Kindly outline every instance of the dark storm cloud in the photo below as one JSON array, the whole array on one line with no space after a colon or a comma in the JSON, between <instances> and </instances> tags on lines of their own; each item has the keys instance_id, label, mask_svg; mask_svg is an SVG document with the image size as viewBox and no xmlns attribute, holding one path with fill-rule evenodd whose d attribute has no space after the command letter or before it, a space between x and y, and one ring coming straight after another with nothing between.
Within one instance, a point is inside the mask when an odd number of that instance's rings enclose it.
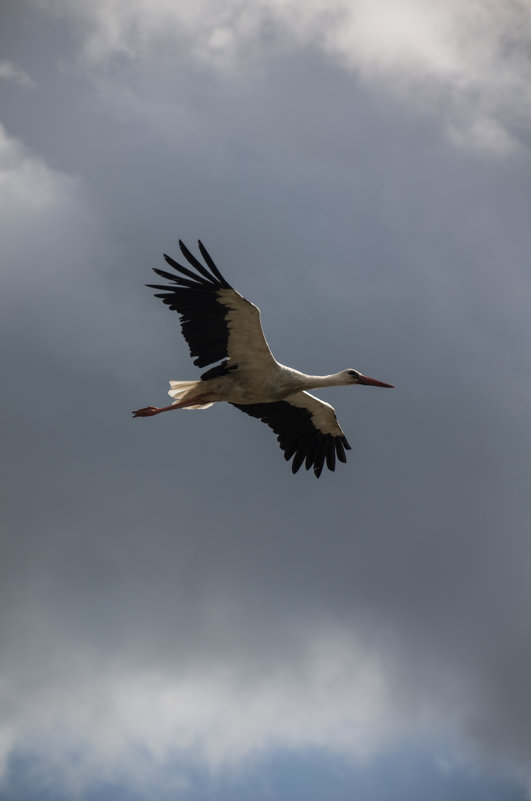
<instances>
[{"instance_id":1,"label":"dark storm cloud","mask_svg":"<svg viewBox=\"0 0 531 801\"><path fill-rule=\"evenodd\" d=\"M140 742L155 761L198 752L210 765L235 762L270 743L298 747L315 745L355 756L436 731L526 773L530 741L526 707L531 661L527 638L528 579L529 371L528 338L529 164L521 155L506 161L466 156L445 142L432 119L421 123L396 105L382 106L337 68L308 50L291 50L276 43L276 59L244 80L176 55L177 71L166 49L161 60L133 57L97 65L55 74L51 55L26 50L20 68L33 77L44 60L34 101L11 96L1 141L4 241L8 257L2 317L6 465L3 576L4 753L28 747L61 767L64 742L72 731L83 754L76 780L80 786L102 771L142 774L134 747ZM128 410L164 399L168 380L196 376L175 317L142 286L179 236L191 244L201 236L230 282L261 306L265 331L277 359L309 372L323 373L351 366L398 386L394 393L341 389L326 393L354 447L347 465L317 482L310 473L292 477L269 429L227 407L132 422ZM49 41L66 24L45 17ZM71 41L58 39L64 59L72 63ZM61 113L37 125L48 102Z\"/></svg>"}]
</instances>

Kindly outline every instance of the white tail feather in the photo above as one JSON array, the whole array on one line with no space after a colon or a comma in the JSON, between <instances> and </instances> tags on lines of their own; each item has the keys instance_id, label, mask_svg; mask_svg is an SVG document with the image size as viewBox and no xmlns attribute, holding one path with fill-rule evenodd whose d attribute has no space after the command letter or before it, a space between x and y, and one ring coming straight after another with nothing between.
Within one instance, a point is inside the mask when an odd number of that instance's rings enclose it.
<instances>
[{"instance_id":1,"label":"white tail feather","mask_svg":"<svg viewBox=\"0 0 531 801\"><path fill-rule=\"evenodd\" d=\"M169 383L171 388L168 393L172 397L174 398L172 406L185 400L188 394L193 395L195 390L199 388L201 384L201 381L177 381L171 380ZM187 406L184 408L189 409L206 409L213 405L213 403L205 403L207 404L202 404Z\"/></svg>"}]
</instances>

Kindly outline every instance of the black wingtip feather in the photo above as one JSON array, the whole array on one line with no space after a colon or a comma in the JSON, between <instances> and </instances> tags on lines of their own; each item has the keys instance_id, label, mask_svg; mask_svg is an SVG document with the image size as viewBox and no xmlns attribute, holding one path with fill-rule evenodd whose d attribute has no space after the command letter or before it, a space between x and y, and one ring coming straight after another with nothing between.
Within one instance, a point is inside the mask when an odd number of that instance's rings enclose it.
<instances>
[{"instance_id":1,"label":"black wingtip feather","mask_svg":"<svg viewBox=\"0 0 531 801\"><path fill-rule=\"evenodd\" d=\"M211 277L209 279L205 278L201 275L198 275L186 267L178 263L171 257L166 254L163 254L166 261L173 269L190 278L197 282L198 284L205 285L211 287L214 283Z\"/></svg>"},{"instance_id":2,"label":"black wingtip feather","mask_svg":"<svg viewBox=\"0 0 531 801\"><path fill-rule=\"evenodd\" d=\"M213 279L211 274L209 272L199 261L191 252L181 240L179 240L179 246L183 254L189 263L203 276L211 283L213 283Z\"/></svg>"},{"instance_id":3,"label":"black wingtip feather","mask_svg":"<svg viewBox=\"0 0 531 801\"><path fill-rule=\"evenodd\" d=\"M302 449L295 454L293 459L292 466L292 470L293 474L296 474L302 465L304 461L305 457L305 453Z\"/></svg>"},{"instance_id":4,"label":"black wingtip feather","mask_svg":"<svg viewBox=\"0 0 531 801\"><path fill-rule=\"evenodd\" d=\"M345 452L343 447L342 438L338 437L335 442L336 448L337 457L341 462L346 463L346 457Z\"/></svg>"},{"instance_id":5,"label":"black wingtip feather","mask_svg":"<svg viewBox=\"0 0 531 801\"><path fill-rule=\"evenodd\" d=\"M201 241L202 240L198 240L198 245L200 252L211 271L225 288L231 288L224 278L215 264L207 250Z\"/></svg>"},{"instance_id":6,"label":"black wingtip feather","mask_svg":"<svg viewBox=\"0 0 531 801\"><path fill-rule=\"evenodd\" d=\"M332 436L327 442L326 447L326 460L327 466L330 471L334 471L336 462L335 457L335 446Z\"/></svg>"}]
</instances>

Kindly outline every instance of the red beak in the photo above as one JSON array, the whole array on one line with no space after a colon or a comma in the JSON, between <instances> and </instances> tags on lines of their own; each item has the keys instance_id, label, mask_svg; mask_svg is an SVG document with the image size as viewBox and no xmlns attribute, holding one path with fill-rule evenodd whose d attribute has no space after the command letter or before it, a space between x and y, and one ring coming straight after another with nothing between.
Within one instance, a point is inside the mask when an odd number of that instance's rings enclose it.
<instances>
[{"instance_id":1,"label":"red beak","mask_svg":"<svg viewBox=\"0 0 531 801\"><path fill-rule=\"evenodd\" d=\"M360 384L388 388L394 388L394 386L362 375L359 379L357 383Z\"/></svg>"}]
</instances>

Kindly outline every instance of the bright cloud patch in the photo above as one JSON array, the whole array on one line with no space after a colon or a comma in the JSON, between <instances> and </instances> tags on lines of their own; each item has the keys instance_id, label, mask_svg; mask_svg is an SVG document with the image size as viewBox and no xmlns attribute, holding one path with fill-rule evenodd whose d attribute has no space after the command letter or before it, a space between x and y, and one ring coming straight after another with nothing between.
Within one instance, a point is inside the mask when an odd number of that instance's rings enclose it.
<instances>
[{"instance_id":1,"label":"bright cloud patch","mask_svg":"<svg viewBox=\"0 0 531 801\"><path fill-rule=\"evenodd\" d=\"M157 776L162 772L165 789L168 785L168 772L183 764L202 766L214 773L228 768L237 769L275 750L316 748L345 755L351 759L365 759L411 735L421 736L432 733L434 721L429 703L405 713L380 661L343 634L317 636L299 663L281 663L271 672L249 676L242 665L214 665L189 672L131 667L119 660L104 660L63 652L55 674L49 666L5 679L2 686L3 717L0 730L1 758L5 769L11 754L20 750L37 759L39 784L52 785L65 794L82 792L102 781L121 781L137 791L158 786ZM186 786L186 770L173 778Z\"/></svg>"},{"instance_id":2,"label":"bright cloud patch","mask_svg":"<svg viewBox=\"0 0 531 801\"><path fill-rule=\"evenodd\" d=\"M29 212L33 209L42 211L60 204L72 191L74 184L71 179L50 169L43 160L31 154L20 141L8 135L4 127L0 125L0 198L2 218L12 209L14 218L19 217L20 207L24 206Z\"/></svg>"},{"instance_id":3,"label":"bright cloud patch","mask_svg":"<svg viewBox=\"0 0 531 801\"><path fill-rule=\"evenodd\" d=\"M35 88L36 84L28 74L23 70L19 68L11 62L3 59L0 63L0 79L11 81L28 88Z\"/></svg>"},{"instance_id":4,"label":"bright cloud patch","mask_svg":"<svg viewBox=\"0 0 531 801\"><path fill-rule=\"evenodd\" d=\"M45 342L57 354L70 350L77 336L75 348L79 356L102 359L107 349L97 341L112 315L106 314L95 329L91 302L109 299L109 291L104 291L101 284L102 273L113 269L112 244L106 239L92 213L81 177L52 168L46 161L12 136L0 124L0 233L5 251L10 254L4 261L2 274L4 291L0 295L1 318L0 323L6 341L12 336L19 337L14 330L29 331L35 324L40 330L39 340L41 349Z\"/></svg>"},{"instance_id":5,"label":"bright cloud patch","mask_svg":"<svg viewBox=\"0 0 531 801\"><path fill-rule=\"evenodd\" d=\"M433 3L416 0L335 0L331 1L271 0L250 4L236 0L169 3L140 0L80 4L65 0L56 0L59 8L83 19L85 57L92 66L107 60L114 54L123 54L132 59L143 58L164 41L176 44L180 52L215 69L234 69L240 72L248 59L268 59L272 36L287 46L310 46L324 51L342 67L355 73L370 86L393 93L405 104L439 114L454 143L503 153L517 146L516 129L529 125L531 110L528 88L531 77L529 46L531 39L531 10L526 2L507 3L503 0Z\"/></svg>"}]
</instances>

